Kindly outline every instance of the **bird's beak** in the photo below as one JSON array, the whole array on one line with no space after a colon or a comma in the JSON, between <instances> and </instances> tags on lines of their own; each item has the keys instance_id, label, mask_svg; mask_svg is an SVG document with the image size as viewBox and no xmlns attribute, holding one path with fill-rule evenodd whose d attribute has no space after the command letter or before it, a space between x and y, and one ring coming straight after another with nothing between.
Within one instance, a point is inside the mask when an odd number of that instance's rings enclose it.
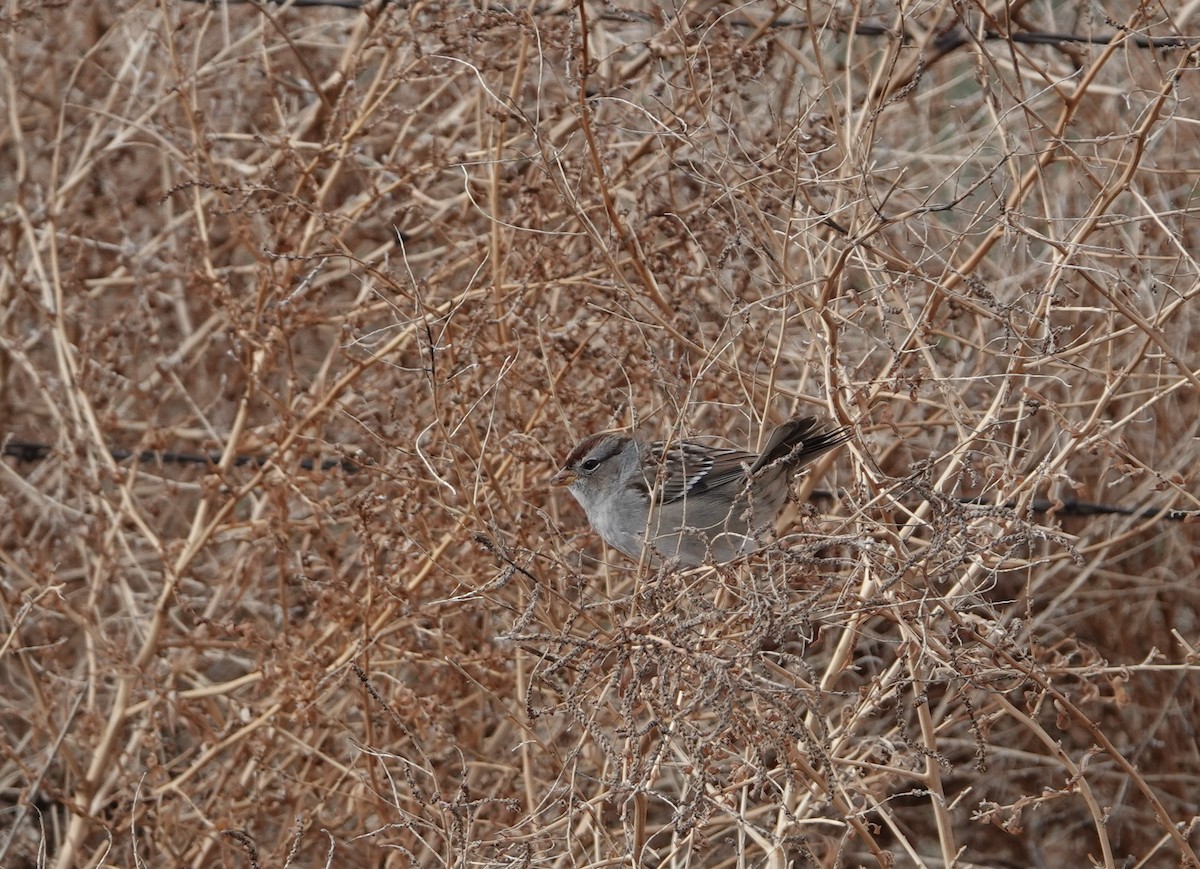
<instances>
[{"instance_id":1,"label":"bird's beak","mask_svg":"<svg viewBox=\"0 0 1200 869\"><path fill-rule=\"evenodd\" d=\"M568 486L576 480L576 475L566 468L561 469L551 478L550 483L553 486Z\"/></svg>"}]
</instances>

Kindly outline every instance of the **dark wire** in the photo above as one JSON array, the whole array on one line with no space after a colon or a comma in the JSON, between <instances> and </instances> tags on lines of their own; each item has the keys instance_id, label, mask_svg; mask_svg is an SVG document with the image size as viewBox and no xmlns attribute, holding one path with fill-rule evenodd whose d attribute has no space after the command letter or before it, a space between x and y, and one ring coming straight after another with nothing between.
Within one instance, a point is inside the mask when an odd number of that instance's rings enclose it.
<instances>
[{"instance_id":1,"label":"dark wire","mask_svg":"<svg viewBox=\"0 0 1200 869\"><path fill-rule=\"evenodd\" d=\"M201 453L186 453L170 451L146 450L137 452L113 447L109 454L117 461L122 461L135 457L139 463L151 463L217 466L223 461L224 454L219 452ZM15 458L20 462L29 462L45 460L52 454L53 448L45 444L21 441L10 441L4 444L3 455ZM300 468L306 470L329 470L337 468L347 472L358 471L363 465L348 459L329 459L318 462L312 459L302 459L297 463ZM249 466L264 467L271 457L239 455L234 460L234 466L239 467Z\"/></svg>"}]
</instances>

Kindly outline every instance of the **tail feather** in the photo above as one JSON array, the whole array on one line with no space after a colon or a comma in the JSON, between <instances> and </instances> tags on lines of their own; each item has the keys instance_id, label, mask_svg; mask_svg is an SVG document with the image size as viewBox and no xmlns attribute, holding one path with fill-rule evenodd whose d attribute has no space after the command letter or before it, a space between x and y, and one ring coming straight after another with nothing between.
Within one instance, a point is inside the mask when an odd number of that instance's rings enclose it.
<instances>
[{"instance_id":1,"label":"tail feather","mask_svg":"<svg viewBox=\"0 0 1200 869\"><path fill-rule=\"evenodd\" d=\"M803 417L790 420L777 427L757 460L750 469L751 475L776 462L785 460L798 466L807 463L847 442L850 438L850 429L845 427L826 431L816 417Z\"/></svg>"}]
</instances>

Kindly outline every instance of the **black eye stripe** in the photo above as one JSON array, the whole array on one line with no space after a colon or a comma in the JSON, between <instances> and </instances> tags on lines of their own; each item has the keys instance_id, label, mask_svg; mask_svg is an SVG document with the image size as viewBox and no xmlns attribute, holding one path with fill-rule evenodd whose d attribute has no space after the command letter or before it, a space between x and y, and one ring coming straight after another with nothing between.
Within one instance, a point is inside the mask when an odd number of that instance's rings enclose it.
<instances>
[{"instance_id":1,"label":"black eye stripe","mask_svg":"<svg viewBox=\"0 0 1200 869\"><path fill-rule=\"evenodd\" d=\"M600 433L588 437L578 443L567 457L564 463L564 467L573 467L580 463L597 445L604 437L604 433Z\"/></svg>"},{"instance_id":2,"label":"black eye stripe","mask_svg":"<svg viewBox=\"0 0 1200 869\"><path fill-rule=\"evenodd\" d=\"M620 453L630 438L602 432L588 437L576 445L564 463L563 467L574 469L584 473L594 472L601 464Z\"/></svg>"}]
</instances>

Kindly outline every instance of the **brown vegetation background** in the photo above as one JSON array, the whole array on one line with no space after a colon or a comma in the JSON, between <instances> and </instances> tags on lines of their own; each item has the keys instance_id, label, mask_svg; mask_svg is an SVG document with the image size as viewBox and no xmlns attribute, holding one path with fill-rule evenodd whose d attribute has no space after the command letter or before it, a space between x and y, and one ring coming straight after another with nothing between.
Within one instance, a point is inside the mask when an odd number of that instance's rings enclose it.
<instances>
[{"instance_id":1,"label":"brown vegetation background","mask_svg":"<svg viewBox=\"0 0 1200 869\"><path fill-rule=\"evenodd\" d=\"M1081 517L1031 510L1035 498L1194 510L1199 447L1200 74L1194 53L1140 39L1196 33L1191 4L932 1L899 15L894 4L373 4L366 8L15 0L0 10L0 430L10 454L0 465L0 866L154 866L1158 866L1195 865L1200 767L1200 603L1194 526L1136 515ZM772 425L803 412L854 425L854 440L799 481L774 546L729 569L654 574L603 548L570 498L545 484L576 438L609 426L753 447ZM218 455L216 463L179 463L161 451ZM1077 34L1084 41L1022 40L1031 33Z\"/></svg>"}]
</instances>

